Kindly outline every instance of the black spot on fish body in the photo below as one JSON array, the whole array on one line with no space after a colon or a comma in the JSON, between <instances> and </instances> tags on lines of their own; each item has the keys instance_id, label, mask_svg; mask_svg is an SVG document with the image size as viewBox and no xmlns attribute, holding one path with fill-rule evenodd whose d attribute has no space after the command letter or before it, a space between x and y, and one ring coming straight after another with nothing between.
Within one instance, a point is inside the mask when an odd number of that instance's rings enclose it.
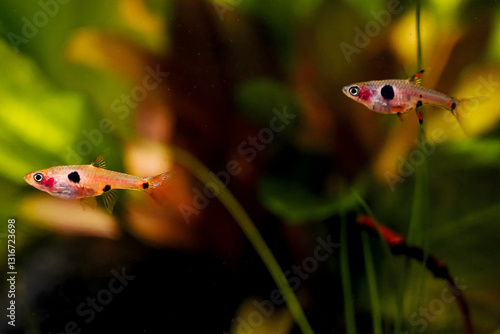
<instances>
[{"instance_id":1,"label":"black spot on fish body","mask_svg":"<svg viewBox=\"0 0 500 334\"><path fill-rule=\"evenodd\" d=\"M381 92L382 97L387 100L392 100L394 97L394 90L392 86L390 85L386 85L382 87Z\"/></svg>"},{"instance_id":2,"label":"black spot on fish body","mask_svg":"<svg viewBox=\"0 0 500 334\"><path fill-rule=\"evenodd\" d=\"M106 185L103 189L103 192L106 192L110 190L111 189L110 185Z\"/></svg>"},{"instance_id":3,"label":"black spot on fish body","mask_svg":"<svg viewBox=\"0 0 500 334\"><path fill-rule=\"evenodd\" d=\"M73 182L75 183L79 183L80 181L80 177L77 171L75 171L68 174L68 179Z\"/></svg>"},{"instance_id":4,"label":"black spot on fish body","mask_svg":"<svg viewBox=\"0 0 500 334\"><path fill-rule=\"evenodd\" d=\"M418 95L420 96L420 98L424 97L421 95L423 94Z\"/></svg>"},{"instance_id":5,"label":"black spot on fish body","mask_svg":"<svg viewBox=\"0 0 500 334\"><path fill-rule=\"evenodd\" d=\"M142 185L143 189L147 189L149 187L149 183L148 182L144 182Z\"/></svg>"},{"instance_id":6,"label":"black spot on fish body","mask_svg":"<svg viewBox=\"0 0 500 334\"><path fill-rule=\"evenodd\" d=\"M454 101L451 106L451 110L453 111L456 107L456 103Z\"/></svg>"},{"instance_id":7,"label":"black spot on fish body","mask_svg":"<svg viewBox=\"0 0 500 334\"><path fill-rule=\"evenodd\" d=\"M419 100L416 105L416 108L418 108L422 106L422 104L423 106L422 101Z\"/></svg>"}]
</instances>

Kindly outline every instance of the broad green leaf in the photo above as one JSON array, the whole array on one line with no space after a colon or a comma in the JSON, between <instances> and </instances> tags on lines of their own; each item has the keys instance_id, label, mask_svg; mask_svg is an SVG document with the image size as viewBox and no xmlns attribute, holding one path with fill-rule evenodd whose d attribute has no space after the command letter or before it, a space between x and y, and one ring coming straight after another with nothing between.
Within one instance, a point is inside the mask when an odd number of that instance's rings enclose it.
<instances>
[{"instance_id":1,"label":"broad green leaf","mask_svg":"<svg viewBox=\"0 0 500 334\"><path fill-rule=\"evenodd\" d=\"M343 210L348 210L358 206L357 198L351 193L345 194L341 196L321 197L312 193L309 189L302 185L289 180L272 177L267 177L263 181L259 189L259 197L264 206L269 210L286 221L292 223L301 223L318 222L338 214Z\"/></svg>"},{"instance_id":2,"label":"broad green leaf","mask_svg":"<svg viewBox=\"0 0 500 334\"><path fill-rule=\"evenodd\" d=\"M281 83L267 78L256 78L245 82L238 87L236 95L236 103L240 110L243 114L257 123L265 127L271 127L270 123L273 118L279 117L278 114L283 114L283 111L291 117L283 123L280 119L276 127L281 129L282 125L286 127L282 130L285 135L291 135L295 133L300 123L300 115L301 111L299 108L298 103L289 89Z\"/></svg>"},{"instance_id":3,"label":"broad green leaf","mask_svg":"<svg viewBox=\"0 0 500 334\"><path fill-rule=\"evenodd\" d=\"M20 54L16 53L4 41L0 45L0 55L3 60L0 64L0 71L4 74L0 82L0 107L0 148L0 159L4 162L0 166L0 172L14 181L20 183L24 182L22 176L26 173L31 171L29 167L36 158L41 156L41 160L50 161L50 157L61 157L65 147L76 139L85 111L84 99L82 95L74 92L64 91L51 86L43 74L34 63Z\"/></svg>"}]
</instances>

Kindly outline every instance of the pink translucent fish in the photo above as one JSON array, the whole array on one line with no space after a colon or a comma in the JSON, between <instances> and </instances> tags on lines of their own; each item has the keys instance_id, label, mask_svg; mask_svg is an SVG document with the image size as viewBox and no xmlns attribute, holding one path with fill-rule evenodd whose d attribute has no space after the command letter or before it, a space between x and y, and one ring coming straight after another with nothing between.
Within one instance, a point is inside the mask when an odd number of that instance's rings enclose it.
<instances>
[{"instance_id":1,"label":"pink translucent fish","mask_svg":"<svg viewBox=\"0 0 500 334\"><path fill-rule=\"evenodd\" d=\"M115 189L121 189L140 190L145 192L156 201L161 203L163 198L162 193L169 179L173 176L174 172L168 172L152 177L140 177L112 171L104 169L105 163L102 157L98 157L91 165L78 165L58 166L33 172L26 174L24 178L27 183L40 190L48 193L53 196L65 199L81 199L82 206L96 207L96 203L95 196L102 196L106 208L110 213L116 200Z\"/></svg>"},{"instance_id":2,"label":"pink translucent fish","mask_svg":"<svg viewBox=\"0 0 500 334\"><path fill-rule=\"evenodd\" d=\"M418 84L424 71L421 71L408 80L400 80L396 79L386 80L370 81L353 84L343 87L343 93L352 99L364 105L371 110L379 113L390 114L397 114L401 119L401 114L424 105L430 105L443 108L451 112L457 120L460 125L463 126L464 114L469 108L464 108L466 102L473 102L477 104L479 98L456 99L434 90L420 86ZM422 116L419 111L419 120L422 124Z\"/></svg>"}]
</instances>

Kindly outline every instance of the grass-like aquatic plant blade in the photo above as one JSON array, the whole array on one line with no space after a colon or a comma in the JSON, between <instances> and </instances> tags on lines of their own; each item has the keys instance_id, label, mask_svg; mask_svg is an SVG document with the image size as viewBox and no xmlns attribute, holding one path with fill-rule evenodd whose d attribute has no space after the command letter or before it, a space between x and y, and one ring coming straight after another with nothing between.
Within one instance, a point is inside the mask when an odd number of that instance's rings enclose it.
<instances>
[{"instance_id":1,"label":"grass-like aquatic plant blade","mask_svg":"<svg viewBox=\"0 0 500 334\"><path fill-rule=\"evenodd\" d=\"M344 211L341 215L340 258L340 263L341 277L342 287L344 298L344 307L346 327L346 334L356 334L356 327L355 318L354 303L352 295L351 279L350 274L348 252L347 218Z\"/></svg>"},{"instance_id":2,"label":"grass-like aquatic plant blade","mask_svg":"<svg viewBox=\"0 0 500 334\"><path fill-rule=\"evenodd\" d=\"M415 187L413 197L411 218L410 219L410 225L407 239L411 243L416 244L420 244L423 246L427 246L428 239L425 236L426 227L428 220L428 162L426 156L420 165L416 167L415 178ZM420 145L424 145L426 141L426 135L423 125L419 127L419 135L418 140Z\"/></svg>"},{"instance_id":3,"label":"grass-like aquatic plant blade","mask_svg":"<svg viewBox=\"0 0 500 334\"><path fill-rule=\"evenodd\" d=\"M374 334L382 334L383 330L382 326L380 304L375 270L369 242L368 236L366 232L362 232L362 244L364 257L365 267L368 282L370 298L372 309L372 325Z\"/></svg>"},{"instance_id":4,"label":"grass-like aquatic plant blade","mask_svg":"<svg viewBox=\"0 0 500 334\"><path fill-rule=\"evenodd\" d=\"M404 277L400 270L395 267L394 263L391 259L392 255L388 241L384 238L380 238L382 239L382 245L384 249L385 255L389 261L390 275L394 282L393 286L396 291L397 295L395 299L395 312L396 316L394 322L394 329L393 333L397 334L401 333L402 329L402 315L404 296L403 285L403 281ZM371 219L374 223L375 228L378 234L382 235L379 224L378 224L373 212L366 202L355 189L351 189L355 197L363 208L365 212ZM362 243L365 244L365 236ZM372 317L376 317L375 313ZM365 257L366 260L366 254ZM374 326L375 329L375 323Z\"/></svg>"},{"instance_id":5,"label":"grass-like aquatic plant blade","mask_svg":"<svg viewBox=\"0 0 500 334\"><path fill-rule=\"evenodd\" d=\"M420 166L417 167L415 177L415 188L413 197L412 210L409 232L407 238L409 243L421 246L424 252L424 257L428 255L428 239L426 235L429 216L428 212L428 164L427 159L424 159ZM412 310L418 310L422 302L426 275L425 270L424 263L409 265L408 286L413 290L412 303L410 303ZM419 129L419 143L425 142L426 138L424 126L422 124ZM412 326L411 334L414 334L417 328L416 326ZM414 288L416 284L416 289Z\"/></svg>"},{"instance_id":6,"label":"grass-like aquatic plant blade","mask_svg":"<svg viewBox=\"0 0 500 334\"><path fill-rule=\"evenodd\" d=\"M409 232L407 238L409 243L423 243L423 225L426 221L428 185L427 160L425 156L422 162L416 169L415 178L415 186ZM421 39L420 30L420 22L421 0L416 0L416 25L417 47L417 71L421 70L422 64ZM426 135L423 123L419 128L418 140L420 144L424 144L426 140Z\"/></svg>"},{"instance_id":7,"label":"grass-like aquatic plant blade","mask_svg":"<svg viewBox=\"0 0 500 334\"><path fill-rule=\"evenodd\" d=\"M261 258L276 284L282 293L286 303L296 323L304 334L313 334L314 332L307 319L297 298L288 283L281 279L284 274L277 261L256 227L240 204L223 184L219 181L215 180L218 184L220 191L217 197L220 201L239 225ZM171 148L173 154L176 160L187 169L204 184L215 181L209 174L210 170L207 168L193 156L184 150L177 148Z\"/></svg>"},{"instance_id":8,"label":"grass-like aquatic plant blade","mask_svg":"<svg viewBox=\"0 0 500 334\"><path fill-rule=\"evenodd\" d=\"M415 187L412 206L412 211L408 236L408 242L422 245L425 257L428 247L428 239L425 234L427 230L425 226L428 221L428 164L427 159L425 156L422 163L417 167L415 175ZM418 309L423 297L423 292L425 281L425 262L416 266L410 266L410 271L407 282L411 288L413 281L417 288L413 294L413 303L409 303L413 309ZM421 0L416 0L416 27L417 49L417 71L422 70L422 54L420 26ZM423 144L426 140L424 124L420 124L418 141ZM416 327L412 326L412 334L416 332Z\"/></svg>"},{"instance_id":9,"label":"grass-like aquatic plant blade","mask_svg":"<svg viewBox=\"0 0 500 334\"><path fill-rule=\"evenodd\" d=\"M426 268L437 278L443 279L455 296L464 324L465 329L467 334L473 334L473 329L469 307L462 290L451 274L446 264L431 254L427 254L422 248L408 245L405 239L400 235L382 225L376 223L371 217L363 216L357 219L357 224L371 233L374 233L385 240L390 249L391 253L395 255L405 255L409 259L413 259L422 264L417 268Z\"/></svg>"},{"instance_id":10,"label":"grass-like aquatic plant blade","mask_svg":"<svg viewBox=\"0 0 500 334\"><path fill-rule=\"evenodd\" d=\"M421 45L420 22L421 4L421 0L417 0L416 3L416 28L417 48L417 69L416 73L421 70L422 70L422 56Z\"/></svg>"}]
</instances>

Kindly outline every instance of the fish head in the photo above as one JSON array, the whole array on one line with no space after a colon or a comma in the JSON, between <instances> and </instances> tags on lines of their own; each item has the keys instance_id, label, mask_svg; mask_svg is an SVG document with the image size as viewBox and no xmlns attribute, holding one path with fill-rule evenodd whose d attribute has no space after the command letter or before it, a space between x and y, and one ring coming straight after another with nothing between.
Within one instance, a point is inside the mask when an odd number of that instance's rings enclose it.
<instances>
[{"instance_id":1,"label":"fish head","mask_svg":"<svg viewBox=\"0 0 500 334\"><path fill-rule=\"evenodd\" d=\"M25 175L24 178L26 182L37 189L48 193L53 196L66 199L77 198L81 197L82 191L86 190L82 195L93 196L93 191L89 195L89 189L84 187L79 183L80 179L80 175L74 170L73 166L59 166L32 172Z\"/></svg>"},{"instance_id":2,"label":"fish head","mask_svg":"<svg viewBox=\"0 0 500 334\"><path fill-rule=\"evenodd\" d=\"M366 83L356 83L343 87L342 91L345 95L354 100L362 104L366 105L370 104L374 90L371 86Z\"/></svg>"},{"instance_id":3,"label":"fish head","mask_svg":"<svg viewBox=\"0 0 500 334\"><path fill-rule=\"evenodd\" d=\"M25 175L24 178L27 183L36 188L43 191L50 192L56 182L54 177L49 169L44 169L46 170L41 170L32 172Z\"/></svg>"}]
</instances>

